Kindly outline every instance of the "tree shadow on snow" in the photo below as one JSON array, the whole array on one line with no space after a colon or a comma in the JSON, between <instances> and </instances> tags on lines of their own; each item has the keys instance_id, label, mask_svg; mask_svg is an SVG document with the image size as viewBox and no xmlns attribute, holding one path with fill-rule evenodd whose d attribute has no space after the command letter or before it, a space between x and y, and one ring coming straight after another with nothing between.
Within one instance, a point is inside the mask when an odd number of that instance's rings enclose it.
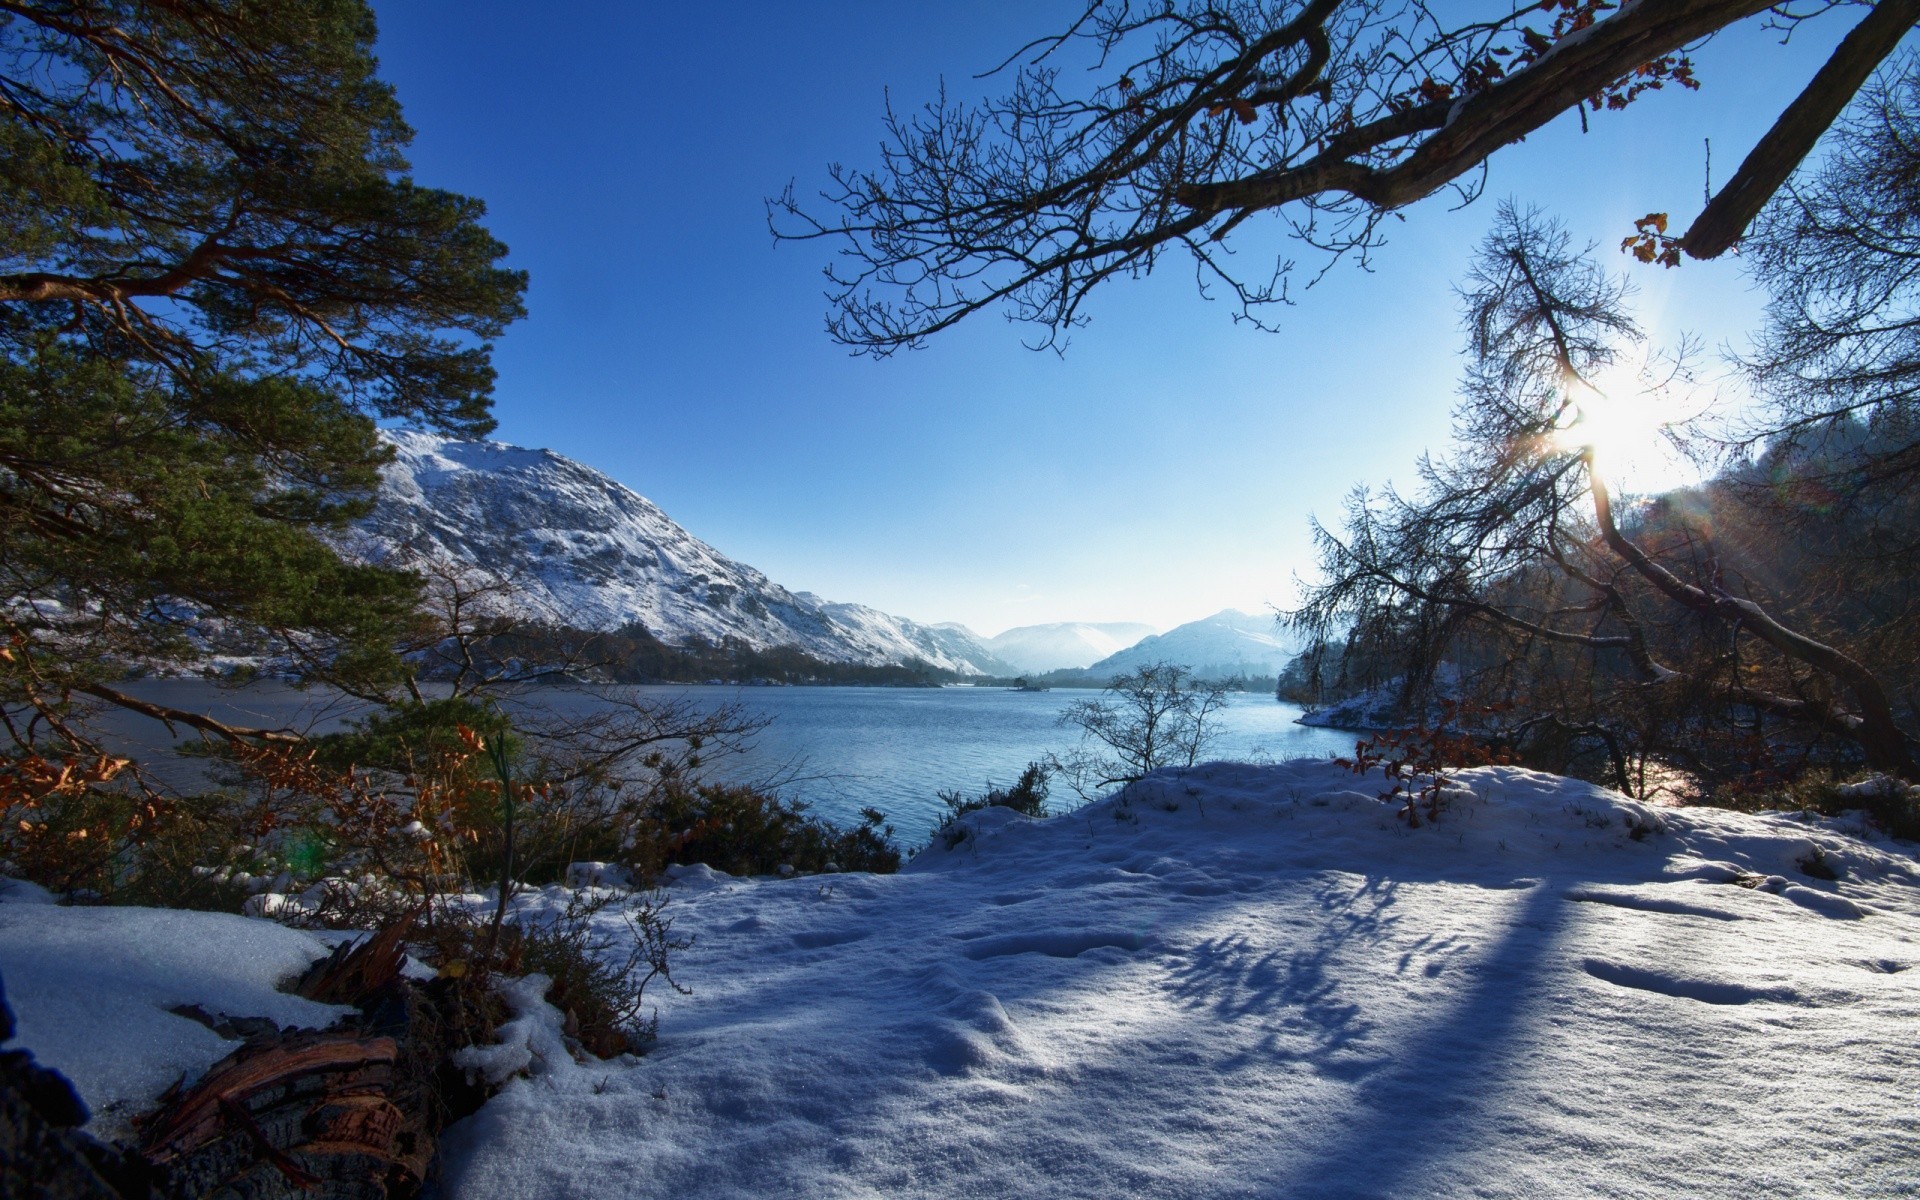
<instances>
[{"instance_id":1,"label":"tree shadow on snow","mask_svg":"<svg viewBox=\"0 0 1920 1200\"><path fill-rule=\"evenodd\" d=\"M1355 888L1345 879L1323 883L1314 899L1328 917L1308 946L1267 945L1244 931L1197 942L1172 971L1171 997L1182 1006L1232 1022L1268 1022L1264 1032L1239 1053L1219 1064L1227 1072L1284 1058L1304 1061L1322 1073L1346 1078L1365 1073L1367 1059L1354 1053L1376 1027L1356 1000L1342 990L1334 959L1357 942L1377 943L1388 936L1400 920L1391 910L1397 899L1398 882L1374 876Z\"/></svg>"},{"instance_id":2,"label":"tree shadow on snow","mask_svg":"<svg viewBox=\"0 0 1920 1200\"><path fill-rule=\"evenodd\" d=\"M1263 1191L1287 1197L1364 1197L1426 1194L1437 1170L1455 1185L1464 1182L1454 1161L1481 1146L1496 1122L1511 1150L1511 1120L1517 1098L1505 1087L1525 1065L1517 1037L1542 998L1541 968L1571 915L1558 887L1545 880L1529 889L1507 920L1500 940L1472 957L1448 993L1449 1002L1392 1049L1391 1058L1357 1084L1346 1113L1334 1126L1335 1136L1290 1161Z\"/></svg>"}]
</instances>

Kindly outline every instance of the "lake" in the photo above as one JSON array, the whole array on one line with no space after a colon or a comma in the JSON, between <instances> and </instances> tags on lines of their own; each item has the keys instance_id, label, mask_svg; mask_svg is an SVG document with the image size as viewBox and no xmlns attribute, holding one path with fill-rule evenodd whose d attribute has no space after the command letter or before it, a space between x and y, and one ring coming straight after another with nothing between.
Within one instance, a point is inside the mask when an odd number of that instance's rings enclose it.
<instances>
[{"instance_id":1,"label":"lake","mask_svg":"<svg viewBox=\"0 0 1920 1200\"><path fill-rule=\"evenodd\" d=\"M860 808L873 807L887 813L903 846L923 843L944 809L936 793L949 788L976 795L989 783L1009 785L1027 763L1076 745L1079 730L1057 723L1067 704L1099 693L1077 689L1037 692L961 687L927 688L660 686L618 689L624 693L686 699L698 704L736 703L751 714L772 719L745 755L713 763L715 775L742 783L790 777L780 791L810 802L817 814L840 823L857 821ZM128 687L142 697L178 706L204 708L218 719L236 723L324 730L338 727L357 708L327 695L269 683L228 690L198 680L154 680ZM1235 693L1221 712L1211 758L1254 762L1351 753L1355 734L1294 724L1301 710L1263 693ZM515 702L559 711L595 705L591 692L542 687ZM155 722L117 715L112 725L137 748L158 749L168 740ZM1072 793L1057 789L1055 808L1079 803Z\"/></svg>"}]
</instances>

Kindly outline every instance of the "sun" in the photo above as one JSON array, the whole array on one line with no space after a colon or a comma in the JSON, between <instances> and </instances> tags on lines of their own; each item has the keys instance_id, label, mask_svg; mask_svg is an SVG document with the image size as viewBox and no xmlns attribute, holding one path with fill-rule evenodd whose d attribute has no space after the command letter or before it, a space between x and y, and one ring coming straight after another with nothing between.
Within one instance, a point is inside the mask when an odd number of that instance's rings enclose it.
<instances>
[{"instance_id":1,"label":"sun","mask_svg":"<svg viewBox=\"0 0 1920 1200\"><path fill-rule=\"evenodd\" d=\"M1576 383L1570 391L1570 417L1555 434L1554 443L1565 450L1592 449L1595 468L1614 491L1624 494L1651 495L1699 484L1702 476L1699 466L1683 451L1676 430L1698 414L1666 389L1650 388L1636 372L1616 367L1586 383Z\"/></svg>"}]
</instances>

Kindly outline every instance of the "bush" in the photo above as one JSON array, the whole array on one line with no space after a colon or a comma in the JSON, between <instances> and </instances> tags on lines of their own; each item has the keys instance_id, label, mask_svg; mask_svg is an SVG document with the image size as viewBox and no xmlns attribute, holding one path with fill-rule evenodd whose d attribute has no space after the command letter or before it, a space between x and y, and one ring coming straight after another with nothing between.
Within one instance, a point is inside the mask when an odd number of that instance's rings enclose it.
<instances>
[{"instance_id":1,"label":"bush","mask_svg":"<svg viewBox=\"0 0 1920 1200\"><path fill-rule=\"evenodd\" d=\"M1048 816L1047 801L1052 768L1040 762L1030 762L1010 788L1002 789L988 783L988 790L979 796L970 798L956 790L936 793L949 809L933 832L933 841L940 841L950 850L965 837L958 825L959 817L990 807L1005 807L1035 818Z\"/></svg>"},{"instance_id":2,"label":"bush","mask_svg":"<svg viewBox=\"0 0 1920 1200\"><path fill-rule=\"evenodd\" d=\"M1456 785L1451 772L1460 768L1510 764L1515 760L1508 750L1471 733L1461 732L1459 727L1505 710L1500 706L1477 706L1455 701L1443 701L1441 718L1435 725L1382 733L1357 741L1353 757L1335 758L1335 763L1362 777L1378 765L1389 787L1379 795L1382 800L1401 804L1397 814L1412 827L1437 822L1446 806L1449 790Z\"/></svg>"},{"instance_id":3,"label":"bush","mask_svg":"<svg viewBox=\"0 0 1920 1200\"><path fill-rule=\"evenodd\" d=\"M863 808L861 825L845 830L808 814L808 805L739 785L668 780L646 812L649 819L628 856L643 877L652 877L667 865L701 863L735 875L770 874L787 867L802 873L842 870L886 873L898 870L901 856L883 812Z\"/></svg>"},{"instance_id":4,"label":"bush","mask_svg":"<svg viewBox=\"0 0 1920 1200\"><path fill-rule=\"evenodd\" d=\"M1892 837L1920 842L1920 788L1883 774L1868 773L1844 782L1831 772L1814 769L1793 780L1769 780L1761 784L1729 784L1716 790L1709 801L1716 805L1747 811L1788 809L1833 816L1848 812L1863 812L1869 820Z\"/></svg>"},{"instance_id":5,"label":"bush","mask_svg":"<svg viewBox=\"0 0 1920 1200\"><path fill-rule=\"evenodd\" d=\"M551 980L543 998L566 1015L565 1034L582 1049L603 1058L626 1052L642 1053L653 1041L657 1022L644 1008L645 990L658 979L686 994L671 973L669 954L691 947L691 939L673 937L664 895L584 888L567 891L565 906L521 909L496 928L490 913L468 900L446 898L408 908L396 893L362 889L329 888L327 901L301 923L339 929L379 929L404 940L406 951L437 970L429 989L440 1036L449 1047L486 1044L507 1014L497 986L500 981L538 973Z\"/></svg>"},{"instance_id":6,"label":"bush","mask_svg":"<svg viewBox=\"0 0 1920 1200\"><path fill-rule=\"evenodd\" d=\"M1057 723L1081 728L1082 744L1065 755L1052 758L1050 765L1082 799L1091 800L1110 787L1131 783L1161 768L1192 768L1218 734L1218 712L1226 704L1227 686L1199 680L1187 667L1160 661L1114 678L1097 699L1072 701L1059 715Z\"/></svg>"},{"instance_id":7,"label":"bush","mask_svg":"<svg viewBox=\"0 0 1920 1200\"><path fill-rule=\"evenodd\" d=\"M566 1032L591 1053L603 1059L624 1052L642 1053L656 1038L657 1018L643 1011L644 992L656 979L685 994L691 994L671 977L668 953L690 948L692 939L672 937L670 920L664 916L665 898L646 894L616 897L608 893L582 890L573 893L565 910L548 920L515 923L516 939L502 949L513 961L508 974L544 974L552 980L544 999L567 1016ZM625 937L597 931L593 919L611 907L624 919Z\"/></svg>"}]
</instances>

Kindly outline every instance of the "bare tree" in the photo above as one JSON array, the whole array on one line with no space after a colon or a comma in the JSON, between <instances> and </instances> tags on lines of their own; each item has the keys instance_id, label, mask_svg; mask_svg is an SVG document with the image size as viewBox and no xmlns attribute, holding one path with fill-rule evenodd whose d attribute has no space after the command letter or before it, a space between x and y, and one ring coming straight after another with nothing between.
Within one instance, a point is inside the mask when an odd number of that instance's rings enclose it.
<instances>
[{"instance_id":1,"label":"bare tree","mask_svg":"<svg viewBox=\"0 0 1920 1200\"><path fill-rule=\"evenodd\" d=\"M1058 723L1081 728L1082 745L1051 763L1084 799L1114 785L1129 783L1159 769L1192 767L1217 736L1217 714L1226 703L1226 685L1196 680L1188 669L1165 661L1140 667L1113 680L1098 699L1072 701L1061 713Z\"/></svg>"},{"instance_id":2,"label":"bare tree","mask_svg":"<svg viewBox=\"0 0 1920 1200\"><path fill-rule=\"evenodd\" d=\"M1920 64L1909 58L1898 74L1875 81L1840 128L1817 166L1793 182L1762 214L1745 249L1754 275L1771 293L1766 322L1744 367L1769 406L1743 430L1742 447L1788 442L1821 448L1844 473L1831 480L1839 497L1872 501L1891 491L1911 491L1920 473L1920 137ZM1848 417L1871 430L1873 437L1835 446L1831 433L1846 434ZM1908 538L1907 553L1920 549Z\"/></svg>"},{"instance_id":3,"label":"bare tree","mask_svg":"<svg viewBox=\"0 0 1920 1200\"><path fill-rule=\"evenodd\" d=\"M1651 89L1697 86L1690 51L1706 37L1742 22L1764 20L1789 29L1840 4L1775 5L1763 0L1540 0L1475 20L1422 0L1170 0L1162 5L1093 0L1066 31L1029 43L998 69L1012 73L1007 93L976 107L940 96L916 113L887 112L881 164L871 171L835 166L818 217L789 190L770 205L776 236L838 241L841 260L829 269L832 336L867 353L889 354L990 306L1042 327L1041 345L1053 345L1082 318L1084 299L1106 279L1147 273L1172 249L1190 254L1202 287L1225 287L1245 317L1287 296L1288 261L1249 276L1230 262L1225 238L1253 214L1273 212L1299 242L1336 257L1377 247L1383 218L1446 187L1473 199L1488 157L1561 116L1621 109ZM1681 237L1646 231L1647 258L1715 257L1730 247L1871 73L1920 17L1920 0L1877 0L1813 79L1785 98L1779 119ZM1084 66L1088 87L1071 86L1067 72Z\"/></svg>"},{"instance_id":4,"label":"bare tree","mask_svg":"<svg viewBox=\"0 0 1920 1200\"><path fill-rule=\"evenodd\" d=\"M1722 559L1709 529L1688 524L1623 523L1603 461L1588 431L1620 397L1606 395L1611 369L1645 340L1628 313L1625 285L1574 248L1563 230L1504 206L1466 289L1470 363L1456 420L1461 445L1453 456L1422 461L1419 496L1355 494L1341 534L1320 527L1321 572L1296 620L1322 638L1409 608L1435 615L1427 624L1443 641L1474 627L1521 647L1558 647L1581 654L1619 680L1615 709L1674 707L1690 712L1739 709L1847 740L1874 768L1916 779L1913 740L1896 721L1887 690L1872 670L1849 653L1782 621Z\"/></svg>"}]
</instances>

